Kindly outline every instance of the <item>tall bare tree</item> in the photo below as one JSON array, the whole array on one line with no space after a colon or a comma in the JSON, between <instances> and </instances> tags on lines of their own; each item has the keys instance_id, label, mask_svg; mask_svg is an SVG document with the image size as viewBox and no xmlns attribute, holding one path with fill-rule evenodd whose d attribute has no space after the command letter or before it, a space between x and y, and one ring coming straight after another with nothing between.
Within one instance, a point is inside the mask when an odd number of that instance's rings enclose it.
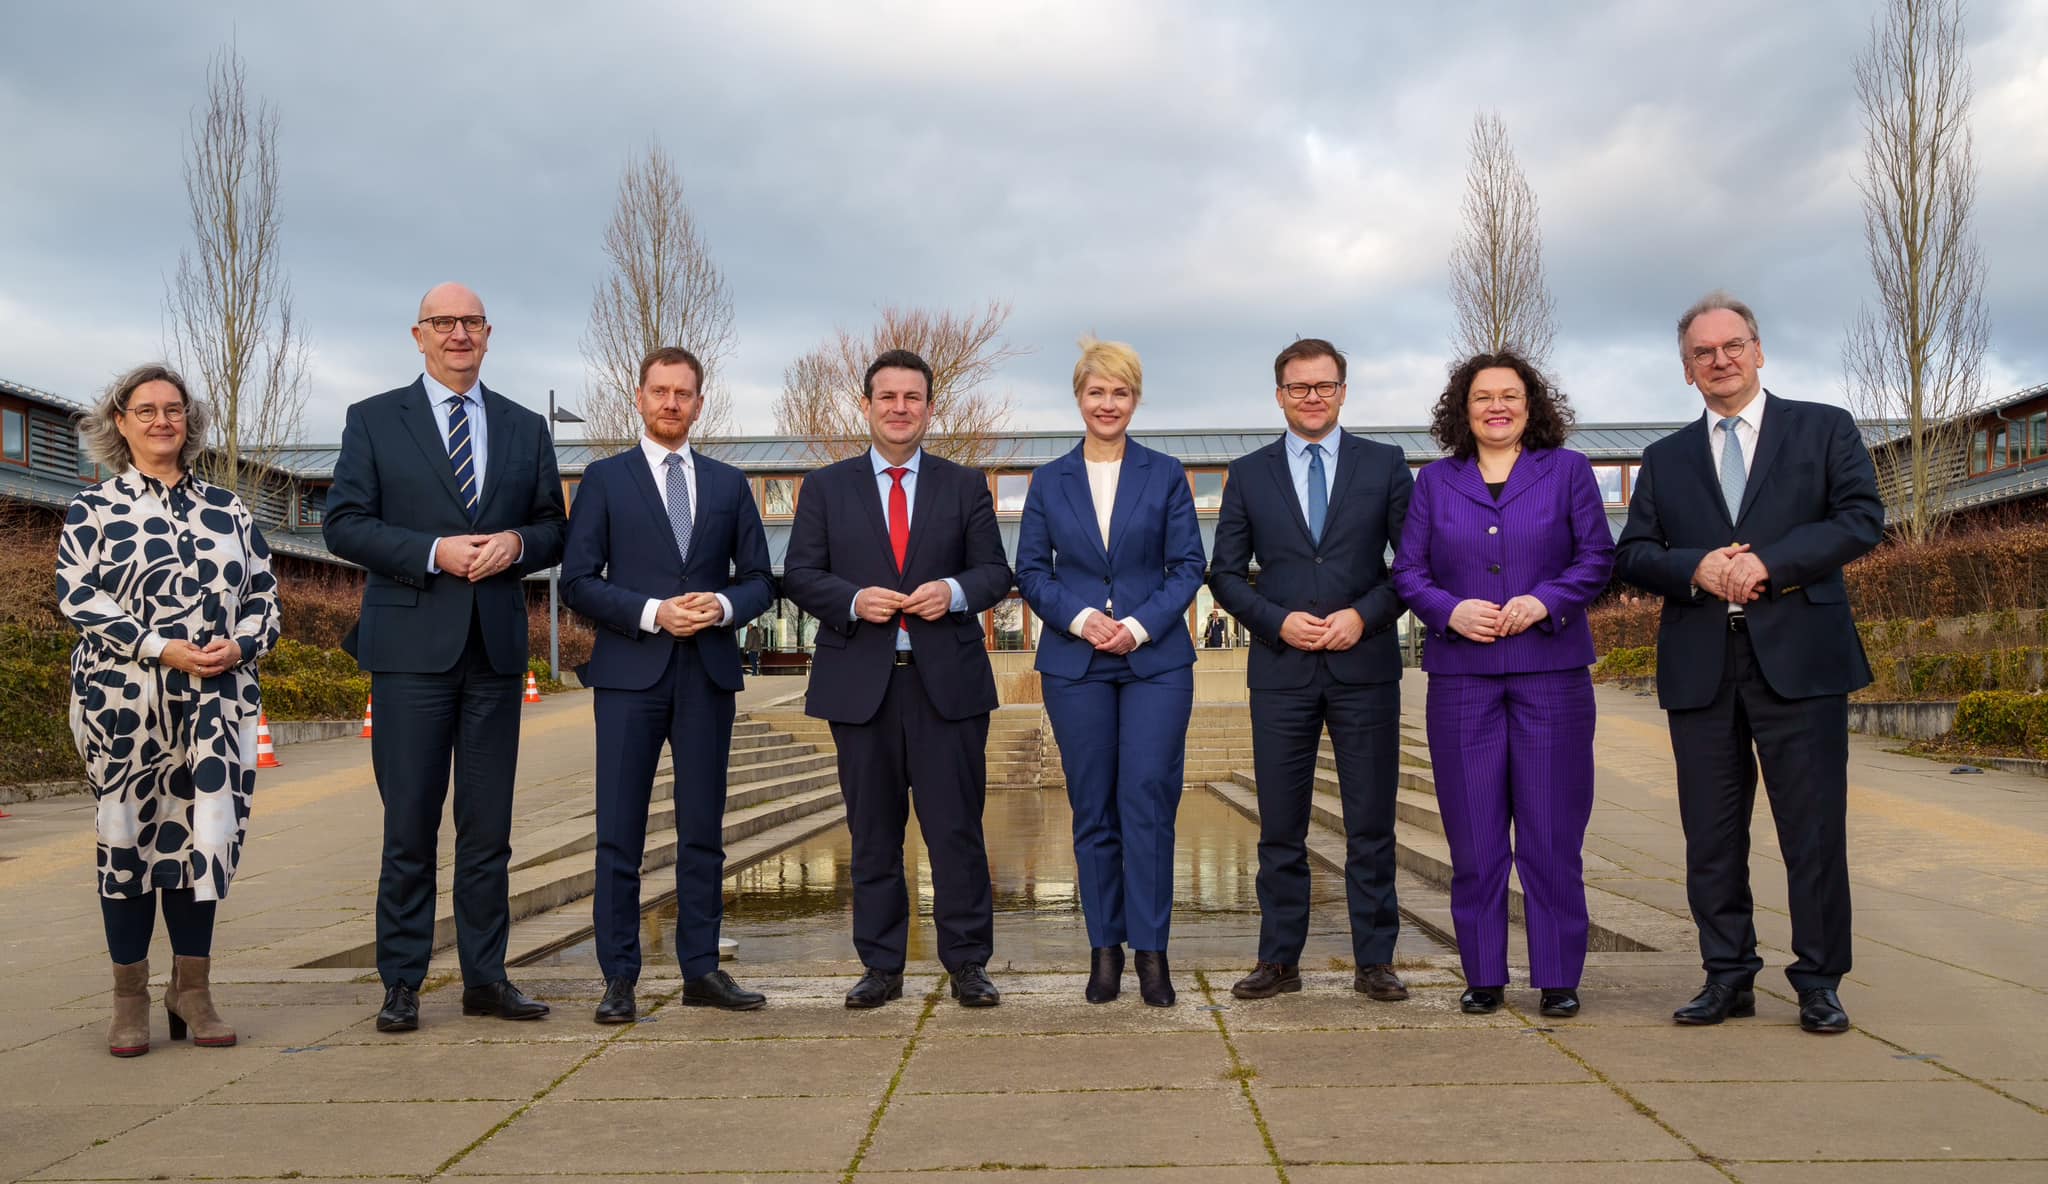
<instances>
[{"instance_id":1,"label":"tall bare tree","mask_svg":"<svg viewBox=\"0 0 2048 1184\"><path fill-rule=\"evenodd\" d=\"M1982 363L1991 331L1982 295L1986 269L1973 226L1976 176L1970 118L1972 88L1960 0L1889 0L1855 66L1856 91L1867 137L1861 177L1866 248L1876 289L1875 304L1866 302L1848 331L1842 355L1850 404L1865 421L1897 421L1906 433L1876 453L1878 475L1893 532L1913 542L1937 533L1947 515L1945 493L1963 472L1969 416L1982 400Z\"/></svg>"},{"instance_id":2,"label":"tall bare tree","mask_svg":"<svg viewBox=\"0 0 2048 1184\"><path fill-rule=\"evenodd\" d=\"M967 465L979 465L991 457L997 438L1011 420L1009 397L989 389L987 383L1004 363L1029 351L1009 345L1001 335L1011 310L1007 302L992 300L981 308L961 313L887 307L869 333L857 335L845 329L788 365L775 410L776 431L809 439L814 455L821 461L851 456L867 446L870 434L859 404L866 368L877 355L889 349L910 349L932 366L932 426L925 445L934 452Z\"/></svg>"},{"instance_id":3,"label":"tall bare tree","mask_svg":"<svg viewBox=\"0 0 2048 1184\"><path fill-rule=\"evenodd\" d=\"M242 492L257 513L282 514L280 500L290 481L273 467L279 451L299 438L306 401L307 343L295 318L291 284L281 258L277 113L267 102L253 102L247 92L245 62L231 45L214 58L209 68L206 102L192 116L184 172L193 245L182 253L166 294L167 350L215 411L216 440L201 464L204 476Z\"/></svg>"},{"instance_id":4,"label":"tall bare tree","mask_svg":"<svg viewBox=\"0 0 2048 1184\"><path fill-rule=\"evenodd\" d=\"M1458 324L1452 343L1459 353L1496 352L1510 346L1540 365L1547 359L1555 338L1554 304L1545 277L1537 199L1520 167L1503 121L1496 111L1475 114L1471 135L1466 191L1461 205L1462 227L1450 260L1450 293Z\"/></svg>"},{"instance_id":5,"label":"tall bare tree","mask_svg":"<svg viewBox=\"0 0 2048 1184\"><path fill-rule=\"evenodd\" d=\"M653 348L680 345L691 350L703 365L704 410L691 434L700 440L729 433L735 420L731 404L715 387L719 367L736 345L732 299L722 271L716 266L685 199L683 183L670 158L655 142L622 173L616 204L603 241L610 272L595 288L582 349L587 365L585 435L599 439L635 438L643 426L633 404L640 361Z\"/></svg>"}]
</instances>

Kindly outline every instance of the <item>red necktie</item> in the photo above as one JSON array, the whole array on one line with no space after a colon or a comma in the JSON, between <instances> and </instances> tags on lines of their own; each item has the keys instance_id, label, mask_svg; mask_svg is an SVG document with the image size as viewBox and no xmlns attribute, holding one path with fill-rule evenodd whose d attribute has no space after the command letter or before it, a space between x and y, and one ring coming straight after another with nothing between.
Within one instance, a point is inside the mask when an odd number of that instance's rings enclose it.
<instances>
[{"instance_id":1,"label":"red necktie","mask_svg":"<svg viewBox=\"0 0 2048 1184\"><path fill-rule=\"evenodd\" d=\"M907 495L903 485L903 480L909 469L902 467L892 467L885 469L893 483L889 494L888 517L890 541L895 563L899 573L903 571L906 559L909 536L909 511ZM907 630L907 623L899 613L899 629Z\"/></svg>"}]
</instances>

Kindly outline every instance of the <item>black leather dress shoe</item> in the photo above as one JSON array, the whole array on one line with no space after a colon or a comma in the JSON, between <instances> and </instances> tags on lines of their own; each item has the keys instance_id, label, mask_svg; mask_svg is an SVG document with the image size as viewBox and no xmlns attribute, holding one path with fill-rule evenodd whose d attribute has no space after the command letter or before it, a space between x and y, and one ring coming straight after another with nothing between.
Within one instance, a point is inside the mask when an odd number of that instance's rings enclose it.
<instances>
[{"instance_id":1,"label":"black leather dress shoe","mask_svg":"<svg viewBox=\"0 0 2048 1184\"><path fill-rule=\"evenodd\" d=\"M500 980L494 983L464 988L462 999L463 1014L467 1016L492 1016L508 1020L523 1021L539 1019L549 1014L550 1008L547 1004L530 998L508 980Z\"/></svg>"},{"instance_id":2,"label":"black leather dress shoe","mask_svg":"<svg viewBox=\"0 0 2048 1184\"><path fill-rule=\"evenodd\" d=\"M1286 965L1257 961L1253 971L1234 984L1231 989L1232 996L1242 999L1265 999L1284 993L1299 992L1302 988L1298 965Z\"/></svg>"},{"instance_id":3,"label":"black leather dress shoe","mask_svg":"<svg viewBox=\"0 0 2048 1184\"><path fill-rule=\"evenodd\" d=\"M1000 1003L1000 993L987 974L984 965L977 963L963 964L952 976L951 993L963 1007L994 1007Z\"/></svg>"},{"instance_id":4,"label":"black leather dress shoe","mask_svg":"<svg viewBox=\"0 0 2048 1184\"><path fill-rule=\"evenodd\" d=\"M1119 946L1091 948L1091 969L1085 992L1086 1001L1092 1004L1106 1003L1117 998L1120 992L1120 982L1124 967L1124 949Z\"/></svg>"},{"instance_id":5,"label":"black leather dress shoe","mask_svg":"<svg viewBox=\"0 0 2048 1184\"><path fill-rule=\"evenodd\" d=\"M415 989L405 984L393 984L388 986L384 1002L375 1022L376 1030L383 1032L402 1032L418 1030L418 996Z\"/></svg>"},{"instance_id":6,"label":"black leather dress shoe","mask_svg":"<svg viewBox=\"0 0 2048 1184\"><path fill-rule=\"evenodd\" d=\"M1673 1013L1674 1021L1682 1025L1698 1026L1719 1024L1729 1017L1749 1017L1755 1015L1755 996L1752 988L1735 986L1731 984L1709 981L1694 999Z\"/></svg>"},{"instance_id":7,"label":"black leather dress shoe","mask_svg":"<svg viewBox=\"0 0 2048 1184\"><path fill-rule=\"evenodd\" d=\"M765 994L744 989L724 970L716 969L699 978L685 981L681 999L685 1006L713 1007L733 1011L748 1011L761 1008L767 1001Z\"/></svg>"},{"instance_id":8,"label":"black leather dress shoe","mask_svg":"<svg viewBox=\"0 0 2048 1184\"><path fill-rule=\"evenodd\" d=\"M638 1016L635 998L636 977L618 976L606 980L605 994L595 1010L595 1022L602 1024L614 1024L634 1022Z\"/></svg>"},{"instance_id":9,"label":"black leather dress shoe","mask_svg":"<svg viewBox=\"0 0 2048 1184\"><path fill-rule=\"evenodd\" d=\"M1404 1001L1409 998L1409 992L1390 964L1374 964L1361 967L1354 975L1354 990L1380 1002L1393 1002Z\"/></svg>"},{"instance_id":10,"label":"black leather dress shoe","mask_svg":"<svg viewBox=\"0 0 2048 1184\"><path fill-rule=\"evenodd\" d=\"M1540 1014L1547 1017L1558 1018L1573 1018L1579 1013L1581 1005L1577 989L1542 989L1540 999Z\"/></svg>"},{"instance_id":11,"label":"black leather dress shoe","mask_svg":"<svg viewBox=\"0 0 2048 1184\"><path fill-rule=\"evenodd\" d=\"M1800 1012L1800 1025L1805 1031L1825 1034L1834 1034L1848 1031L1850 1022L1835 990L1830 988L1799 990Z\"/></svg>"},{"instance_id":12,"label":"black leather dress shoe","mask_svg":"<svg viewBox=\"0 0 2048 1184\"><path fill-rule=\"evenodd\" d=\"M1171 1007L1176 1001L1176 993L1171 981L1169 965L1164 951L1141 951L1134 951L1134 960L1141 999L1146 1005L1156 1007Z\"/></svg>"},{"instance_id":13,"label":"black leather dress shoe","mask_svg":"<svg viewBox=\"0 0 2048 1184\"><path fill-rule=\"evenodd\" d=\"M1474 986L1466 989L1461 995L1460 1006L1464 1013L1477 1015L1490 1014L1498 1010L1502 1005L1504 998L1504 987L1482 987Z\"/></svg>"},{"instance_id":14,"label":"black leather dress shoe","mask_svg":"<svg viewBox=\"0 0 2048 1184\"><path fill-rule=\"evenodd\" d=\"M879 1007L892 1000L900 999L903 994L903 975L899 972L891 973L869 968L856 985L845 995L845 1006L850 1009L867 1009Z\"/></svg>"}]
</instances>

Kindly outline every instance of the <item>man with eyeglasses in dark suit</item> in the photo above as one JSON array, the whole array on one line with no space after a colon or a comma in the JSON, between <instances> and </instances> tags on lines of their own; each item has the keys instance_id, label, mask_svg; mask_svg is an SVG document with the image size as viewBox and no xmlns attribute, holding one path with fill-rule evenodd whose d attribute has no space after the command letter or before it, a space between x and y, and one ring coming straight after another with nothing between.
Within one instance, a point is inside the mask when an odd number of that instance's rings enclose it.
<instances>
[{"instance_id":1,"label":"man with eyeglasses in dark suit","mask_svg":"<svg viewBox=\"0 0 2048 1184\"><path fill-rule=\"evenodd\" d=\"M384 809L384 840L377 906L377 964L387 995L375 1023L380 1032L418 1028L418 992L427 972L435 931L438 829L453 769L456 836L453 899L465 1014L532 1021L549 1011L509 982L503 965L509 928L508 867L522 687L528 661L528 617L521 578L559 562L565 535L564 498L551 440L543 418L481 385L479 373L491 332L480 297L458 284L441 284L425 295L411 333L424 359L424 374L407 386L355 403L348 411L322 528L330 550L367 571L359 621L343 645L371 675L378 716L371 757Z\"/></svg>"}]
</instances>

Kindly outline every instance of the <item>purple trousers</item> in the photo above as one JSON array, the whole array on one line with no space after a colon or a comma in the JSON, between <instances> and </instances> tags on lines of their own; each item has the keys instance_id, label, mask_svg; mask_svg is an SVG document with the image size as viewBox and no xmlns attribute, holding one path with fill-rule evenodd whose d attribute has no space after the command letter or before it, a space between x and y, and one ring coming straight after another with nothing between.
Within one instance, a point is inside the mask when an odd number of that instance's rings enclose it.
<instances>
[{"instance_id":1,"label":"purple trousers","mask_svg":"<svg viewBox=\"0 0 2048 1184\"><path fill-rule=\"evenodd\" d=\"M1451 903L1459 951L1468 984L1487 987L1508 985L1508 871L1512 858L1525 896L1531 987L1577 988L1586 954L1588 924L1581 851L1593 801L1595 705L1589 671L1578 669L1490 676L1434 674L1428 681L1426 725L1438 800L1453 863Z\"/></svg>"}]
</instances>

